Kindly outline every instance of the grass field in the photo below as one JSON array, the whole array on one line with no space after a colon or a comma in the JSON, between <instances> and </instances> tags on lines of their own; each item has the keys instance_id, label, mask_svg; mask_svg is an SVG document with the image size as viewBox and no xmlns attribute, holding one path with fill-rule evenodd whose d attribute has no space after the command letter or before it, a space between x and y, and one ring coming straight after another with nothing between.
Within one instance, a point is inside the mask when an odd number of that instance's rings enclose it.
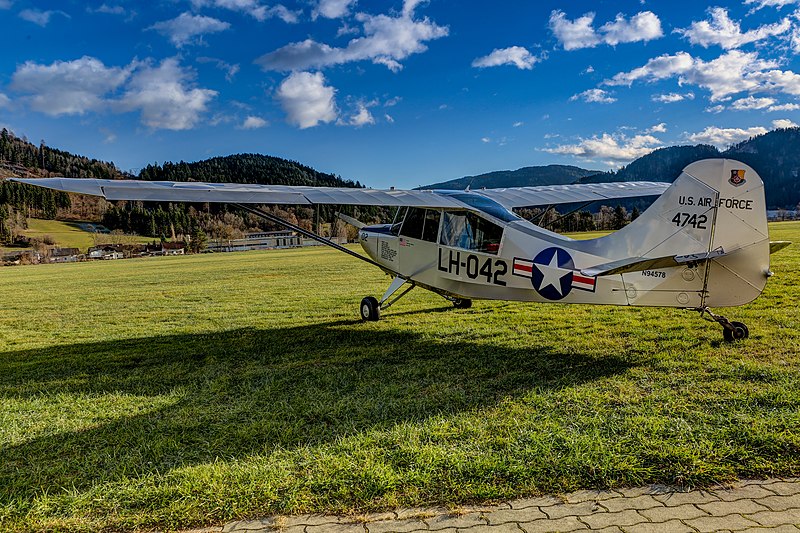
<instances>
[{"instance_id":1,"label":"grass field","mask_svg":"<svg viewBox=\"0 0 800 533\"><path fill-rule=\"evenodd\" d=\"M470 310L455 310L438 296L415 290L373 324L357 321L357 305L364 294L381 295L389 280L374 269L330 250L310 249L7 268L0 278L0 530L72 530L178 528L271 514L311 512L357 512L420 504L456 505L578 489L661 483L701 486L742 478L800 474L800 249L797 243L772 257L775 275L761 299L726 314L749 325L752 337L743 343L724 344L719 326L698 320L696 313L674 310L478 302ZM800 222L771 225L772 238L800 242Z\"/></svg>"},{"instance_id":2,"label":"grass field","mask_svg":"<svg viewBox=\"0 0 800 533\"><path fill-rule=\"evenodd\" d=\"M45 236L50 236L59 247L66 248L78 248L83 254L90 247L95 245L94 239L94 235L81 229L76 223L52 220L34 219L28 219L28 228L22 233L26 236L41 239ZM140 237L134 238L135 242L147 243L152 242L153 238Z\"/></svg>"}]
</instances>

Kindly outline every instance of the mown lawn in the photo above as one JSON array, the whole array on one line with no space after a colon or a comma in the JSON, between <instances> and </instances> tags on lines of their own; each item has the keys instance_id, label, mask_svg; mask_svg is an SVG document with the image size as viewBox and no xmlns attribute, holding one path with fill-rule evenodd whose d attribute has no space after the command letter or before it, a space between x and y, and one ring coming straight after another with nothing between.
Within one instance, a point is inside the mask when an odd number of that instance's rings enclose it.
<instances>
[{"instance_id":1,"label":"mown lawn","mask_svg":"<svg viewBox=\"0 0 800 533\"><path fill-rule=\"evenodd\" d=\"M77 248L84 254L89 247L95 246L95 235L81 229L77 223L52 220L36 219L28 219L28 228L22 232L25 236L40 239L40 240L47 236L51 237L58 247L65 248ZM141 237L132 237L133 241L140 243L148 243L153 241L153 238Z\"/></svg>"},{"instance_id":2,"label":"mown lawn","mask_svg":"<svg viewBox=\"0 0 800 533\"><path fill-rule=\"evenodd\" d=\"M357 305L363 295L381 295L389 280L374 269L334 251L311 249L8 268L0 270L0 530L73 530L177 528L277 513L357 512L409 505L494 501L531 494L656 483L702 486L742 478L800 474L800 247L796 244L773 256L774 277L760 300L726 313L750 326L751 338L733 345L723 343L720 328L687 311L479 302L470 310L456 310L435 295L415 290L374 324L357 321ZM800 241L800 222L772 225L773 238Z\"/></svg>"}]
</instances>

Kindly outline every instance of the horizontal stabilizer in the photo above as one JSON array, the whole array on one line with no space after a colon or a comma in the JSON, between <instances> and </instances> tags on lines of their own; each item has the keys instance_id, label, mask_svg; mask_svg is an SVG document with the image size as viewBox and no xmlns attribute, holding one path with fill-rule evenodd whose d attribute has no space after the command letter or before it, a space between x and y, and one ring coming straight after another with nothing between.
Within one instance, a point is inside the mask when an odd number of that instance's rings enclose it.
<instances>
[{"instance_id":1,"label":"horizontal stabilizer","mask_svg":"<svg viewBox=\"0 0 800 533\"><path fill-rule=\"evenodd\" d=\"M629 258L598 265L585 269L581 269L581 274L592 277L597 276L606 276L640 271L674 267L689 263L712 259L727 255L732 252L726 252L721 249L717 249L710 252L705 252L685 255L669 256L654 258Z\"/></svg>"},{"instance_id":2,"label":"horizontal stabilizer","mask_svg":"<svg viewBox=\"0 0 800 533\"><path fill-rule=\"evenodd\" d=\"M772 254L783 249L792 244L792 242L788 241L770 241L770 254Z\"/></svg>"}]
</instances>

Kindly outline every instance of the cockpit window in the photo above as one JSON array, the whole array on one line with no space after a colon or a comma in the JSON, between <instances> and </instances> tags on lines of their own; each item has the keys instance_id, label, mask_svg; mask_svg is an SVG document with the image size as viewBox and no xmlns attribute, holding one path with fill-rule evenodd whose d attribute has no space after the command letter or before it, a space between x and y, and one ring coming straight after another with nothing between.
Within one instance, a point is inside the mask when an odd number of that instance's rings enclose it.
<instances>
[{"instance_id":1,"label":"cockpit window","mask_svg":"<svg viewBox=\"0 0 800 533\"><path fill-rule=\"evenodd\" d=\"M425 220L425 209L410 207L400 230L400 235L416 239L421 239Z\"/></svg>"},{"instance_id":2,"label":"cockpit window","mask_svg":"<svg viewBox=\"0 0 800 533\"><path fill-rule=\"evenodd\" d=\"M445 211L440 244L497 255L502 237L503 228L473 213L465 211L459 212L451 212Z\"/></svg>"},{"instance_id":3,"label":"cockpit window","mask_svg":"<svg viewBox=\"0 0 800 533\"><path fill-rule=\"evenodd\" d=\"M390 231L391 234L397 236L399 233L408 209L407 207L399 207L395 215L394 221L391 226Z\"/></svg>"}]
</instances>

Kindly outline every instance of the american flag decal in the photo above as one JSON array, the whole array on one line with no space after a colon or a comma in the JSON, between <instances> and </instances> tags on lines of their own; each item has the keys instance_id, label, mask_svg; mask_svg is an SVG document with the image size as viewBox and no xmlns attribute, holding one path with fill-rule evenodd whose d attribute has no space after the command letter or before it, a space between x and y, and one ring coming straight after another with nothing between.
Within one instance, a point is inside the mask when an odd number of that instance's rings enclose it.
<instances>
[{"instance_id":1,"label":"american flag decal","mask_svg":"<svg viewBox=\"0 0 800 533\"><path fill-rule=\"evenodd\" d=\"M573 272L572 287L578 289L593 292L595 291L596 281L596 277L583 276L579 271Z\"/></svg>"},{"instance_id":2,"label":"american flag decal","mask_svg":"<svg viewBox=\"0 0 800 533\"><path fill-rule=\"evenodd\" d=\"M532 261L516 258L515 258L513 262L513 266L512 273L519 276L531 278L532 274L533 268L533 263Z\"/></svg>"}]
</instances>

